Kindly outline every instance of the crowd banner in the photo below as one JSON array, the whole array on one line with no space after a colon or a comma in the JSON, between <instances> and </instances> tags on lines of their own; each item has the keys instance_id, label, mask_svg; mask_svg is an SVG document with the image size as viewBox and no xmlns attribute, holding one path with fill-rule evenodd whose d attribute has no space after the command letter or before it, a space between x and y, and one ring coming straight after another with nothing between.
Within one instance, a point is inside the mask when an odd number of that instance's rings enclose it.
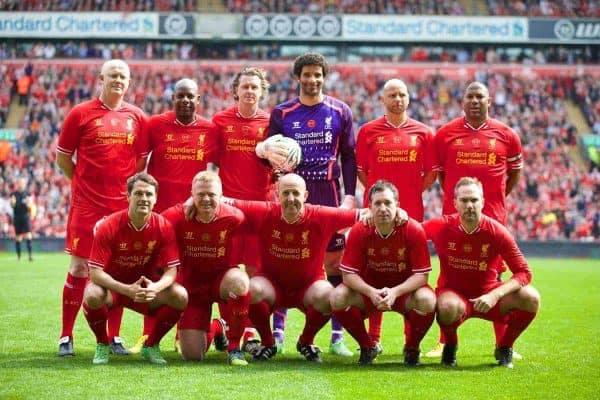
<instances>
[{"instance_id":1,"label":"crowd banner","mask_svg":"<svg viewBox=\"0 0 600 400\"><path fill-rule=\"evenodd\" d=\"M155 13L137 13L105 12L83 13L73 12L69 13L57 12L0 12L0 37L35 38L118 38L124 39L158 37L159 29L159 15Z\"/></svg>"},{"instance_id":2,"label":"crowd banner","mask_svg":"<svg viewBox=\"0 0 600 400\"><path fill-rule=\"evenodd\" d=\"M339 40L341 32L341 18L336 15L303 15L281 14L252 14L244 17L243 26L243 39L272 39L298 41L304 41L308 39L315 40Z\"/></svg>"},{"instance_id":3,"label":"crowd banner","mask_svg":"<svg viewBox=\"0 0 600 400\"><path fill-rule=\"evenodd\" d=\"M583 44L600 44L600 19L548 19L534 18L529 20L529 35L531 40L535 42L543 41L548 43Z\"/></svg>"}]
</instances>

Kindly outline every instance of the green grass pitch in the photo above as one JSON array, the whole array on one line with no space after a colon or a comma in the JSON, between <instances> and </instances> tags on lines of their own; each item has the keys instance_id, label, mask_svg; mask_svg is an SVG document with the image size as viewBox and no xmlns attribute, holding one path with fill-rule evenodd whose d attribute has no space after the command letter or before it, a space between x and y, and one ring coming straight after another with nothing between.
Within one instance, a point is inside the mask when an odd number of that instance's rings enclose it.
<instances>
[{"instance_id":1,"label":"green grass pitch","mask_svg":"<svg viewBox=\"0 0 600 400\"><path fill-rule=\"evenodd\" d=\"M303 318L297 310L291 311L288 324L286 353L269 362L234 368L226 365L225 354L211 350L205 362L197 364L184 363L173 350L173 332L169 333L162 343L163 354L170 364L164 368L145 363L139 356L112 357L108 366L92 366L94 346L93 336L81 314L78 318L75 333L76 357L61 359L55 355L60 325L60 296L69 258L62 254L36 254L34 262L17 262L14 254L0 253L0 354L0 399L272 399L476 399L599 399L597 386L600 379L599 311L600 307L600 263L596 260L529 260L535 275L533 283L542 293L542 308L536 320L514 346L525 357L511 370L496 367L493 357L493 336L491 323L471 319L459 329L458 369L450 370L441 367L438 360L422 358L423 367L409 370L402 365L403 328L400 316L387 313L384 318L383 337L384 353L372 367L360 368L355 365L357 358L345 359L325 354L323 365L310 365L295 352L295 344ZM141 316L126 310L121 334L129 345L137 339L141 325ZM429 350L437 340L438 330L435 324L422 343L423 350ZM328 326L317 336L317 344L326 350L330 331ZM347 335L351 349L357 344Z\"/></svg>"}]
</instances>

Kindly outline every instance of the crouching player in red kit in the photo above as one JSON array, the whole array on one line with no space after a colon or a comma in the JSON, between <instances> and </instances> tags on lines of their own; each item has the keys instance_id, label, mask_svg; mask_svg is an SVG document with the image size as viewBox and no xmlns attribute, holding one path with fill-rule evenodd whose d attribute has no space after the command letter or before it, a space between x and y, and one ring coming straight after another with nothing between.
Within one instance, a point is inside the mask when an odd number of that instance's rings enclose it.
<instances>
[{"instance_id":1,"label":"crouching player in red kit","mask_svg":"<svg viewBox=\"0 0 600 400\"><path fill-rule=\"evenodd\" d=\"M482 184L475 178L463 177L456 183L454 191L454 206L459 213L429 220L424 225L427 235L434 243L440 262L440 273L436 290L437 298L437 320L446 339L442 354L442 365L456 366L456 354L458 342L457 329L468 318L475 317L506 324L508 328L499 340L495 355L499 365L512 368L513 344L518 337L529 325L535 317L540 305L540 294L530 285L531 271L524 257L514 239L502 224L482 214L484 204ZM497 277L498 265L503 259L513 274L507 282L498 282Z\"/></svg>"},{"instance_id":2,"label":"crouching player in red kit","mask_svg":"<svg viewBox=\"0 0 600 400\"><path fill-rule=\"evenodd\" d=\"M166 210L162 213L172 224L175 230L182 262L178 278L189 293L189 302L178 325L178 331L182 357L186 360L201 362L215 335L227 335L228 364L238 366L248 365L240 348L240 342L244 329L244 323L248 316L249 298L249 279L247 274L236 266L237 261L232 258L235 231L244 220L244 216L239 209L219 202L222 196L222 184L218 175L210 171L201 171L193 178L191 190L194 210L194 218L186 220L184 205L179 204ZM225 318L229 326L225 333L223 323L216 319L211 322L211 309L214 302L227 305Z\"/></svg>"},{"instance_id":3,"label":"crouching player in red kit","mask_svg":"<svg viewBox=\"0 0 600 400\"><path fill-rule=\"evenodd\" d=\"M325 278L323 263L329 238L338 231L351 226L358 220L359 210L348 210L337 208L305 204L308 194L304 179L297 174L288 174L279 179L278 192L280 203L233 200L234 205L243 211L251 226L255 227L260 238L261 268L250 281L251 302L250 311L250 318L261 337L262 345L254 353L253 360L264 361L273 357L278 352L269 319L274 309L279 307L298 308L306 314L306 322L296 348L309 362L321 362L321 350L313 344L314 337L330 318L331 309L329 299L332 286Z\"/></svg>"},{"instance_id":4,"label":"crouching player in red kit","mask_svg":"<svg viewBox=\"0 0 600 400\"><path fill-rule=\"evenodd\" d=\"M346 251L342 260L343 284L336 287L331 296L331 304L334 314L346 329L359 343L361 349L358 365L370 365L378 354L375 343L365 330L364 319L380 311L396 311L404 316L406 341L404 351L404 363L408 366L419 366L420 342L434 321L435 309L435 294L427 282L431 267L425 232L419 223L411 218L405 225L397 226L395 221L398 210L398 190L392 183L380 179L370 189L368 194L369 206L374 223L373 228L360 223L355 224L349 233Z\"/></svg>"},{"instance_id":5,"label":"crouching player in red kit","mask_svg":"<svg viewBox=\"0 0 600 400\"><path fill-rule=\"evenodd\" d=\"M110 350L107 329L108 310L114 307L126 307L145 315L152 315L157 322L142 348L142 355L154 364L167 364L160 354L159 343L162 338L177 322L186 306L188 297L185 289L175 282L179 261L177 245L172 225L163 217L151 211L156 201L158 184L153 177L145 173L139 173L127 179L128 209L113 213L97 225L90 256L88 263L90 268L90 281L85 288L83 306L85 316L98 341L93 364L108 364ZM163 270L161 278L154 282L147 278L158 274Z\"/></svg>"}]
</instances>

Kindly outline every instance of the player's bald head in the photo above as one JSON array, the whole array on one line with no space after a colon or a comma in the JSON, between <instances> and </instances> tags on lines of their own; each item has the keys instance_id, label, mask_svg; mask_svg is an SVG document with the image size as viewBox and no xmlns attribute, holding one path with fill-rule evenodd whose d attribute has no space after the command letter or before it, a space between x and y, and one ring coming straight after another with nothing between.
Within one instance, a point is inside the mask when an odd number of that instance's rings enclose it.
<instances>
[{"instance_id":1,"label":"player's bald head","mask_svg":"<svg viewBox=\"0 0 600 400\"><path fill-rule=\"evenodd\" d=\"M105 76L113 69L117 69L121 70L125 72L127 77L130 77L130 71L129 67L126 62L120 59L112 59L107 61L103 64L101 68L100 75Z\"/></svg>"},{"instance_id":2,"label":"player's bald head","mask_svg":"<svg viewBox=\"0 0 600 400\"><path fill-rule=\"evenodd\" d=\"M384 92L391 90L395 90L399 88L404 89L402 90L408 91L407 85L400 79L396 78L392 78L384 83L382 90Z\"/></svg>"},{"instance_id":3,"label":"player's bald head","mask_svg":"<svg viewBox=\"0 0 600 400\"><path fill-rule=\"evenodd\" d=\"M479 90L484 92L487 98L488 96L489 98L489 91L486 85L480 82L476 81L474 81L468 85L465 91L467 93L473 91L477 91Z\"/></svg>"},{"instance_id":4,"label":"player's bald head","mask_svg":"<svg viewBox=\"0 0 600 400\"><path fill-rule=\"evenodd\" d=\"M295 186L299 189L306 190L306 184L304 180L301 176L298 175L293 173L290 173L285 175L279 179L279 184L280 192L283 187L290 186Z\"/></svg>"},{"instance_id":5,"label":"player's bald head","mask_svg":"<svg viewBox=\"0 0 600 400\"><path fill-rule=\"evenodd\" d=\"M174 86L174 91L176 92L182 89L187 89L192 92L196 93L198 91L198 87L197 83L193 80L188 78L183 78L176 82Z\"/></svg>"}]
</instances>

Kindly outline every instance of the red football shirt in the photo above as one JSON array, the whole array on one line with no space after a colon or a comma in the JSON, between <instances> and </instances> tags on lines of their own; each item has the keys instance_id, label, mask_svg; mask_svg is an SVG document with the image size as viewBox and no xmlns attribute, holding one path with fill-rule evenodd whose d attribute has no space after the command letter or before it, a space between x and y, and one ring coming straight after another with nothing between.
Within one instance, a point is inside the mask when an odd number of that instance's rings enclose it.
<instances>
[{"instance_id":1,"label":"red football shirt","mask_svg":"<svg viewBox=\"0 0 600 400\"><path fill-rule=\"evenodd\" d=\"M208 162L214 161L216 154L218 143L216 128L211 122L196 115L196 121L187 126L177 121L173 110L165 113L151 117L148 124L148 131L147 152L151 152L147 170L159 183L159 189L155 210L159 212L178 203L183 202L190 196L192 179L200 171L206 170Z\"/></svg>"},{"instance_id":2,"label":"red football shirt","mask_svg":"<svg viewBox=\"0 0 600 400\"><path fill-rule=\"evenodd\" d=\"M505 227L491 218L483 215L478 228L472 233L468 233L463 229L458 213L426 221L423 225L428 236L433 242L440 261L440 274L437 284L438 288L449 288L455 290L469 298L477 297L488 292L494 288L497 283L497 275L498 265L503 259L513 273L512 278L520 282L524 286L531 282L531 271L524 257L513 238Z\"/></svg>"},{"instance_id":3,"label":"red football shirt","mask_svg":"<svg viewBox=\"0 0 600 400\"><path fill-rule=\"evenodd\" d=\"M440 128L434 139L438 163L435 168L445 173L444 184L443 215L452 214L457 212L453 204L454 196L454 187L459 179L466 176L475 177L480 180L483 186L485 204L482 212L502 223L506 223L505 195L507 174L508 170L522 168L521 150L522 151L520 138L511 128L499 121L490 118L477 130L467 123L466 119L462 117L454 120Z\"/></svg>"},{"instance_id":4,"label":"red football shirt","mask_svg":"<svg viewBox=\"0 0 600 400\"><path fill-rule=\"evenodd\" d=\"M350 226L357 220L358 211L306 204L304 212L301 218L293 224L287 223L282 216L281 204L277 203L246 201L239 201L235 200L234 205L242 210L248 220L250 226L254 227L259 236L262 265L260 273L266 276L282 289L287 290L299 290L314 281L325 277L323 265L327 245L333 233Z\"/></svg>"},{"instance_id":5,"label":"red football shirt","mask_svg":"<svg viewBox=\"0 0 600 400\"><path fill-rule=\"evenodd\" d=\"M424 210L422 196L424 175L432 171L435 161L435 153L433 145L433 134L430 128L423 124L410 118L399 127L393 127L384 116L362 126L358 132L356 150L357 168L367 175L367 183L364 198L365 207L368 206L368 190L377 180L386 179L395 185L399 192L399 205L406 210L409 216L419 221L423 221L423 214Z\"/></svg>"},{"instance_id":6,"label":"red football shirt","mask_svg":"<svg viewBox=\"0 0 600 400\"><path fill-rule=\"evenodd\" d=\"M245 118L239 114L237 105L214 115L213 122L217 127L219 139L219 153L217 161L219 165L219 174L222 181L224 196L245 200L267 200L271 177L271 168L267 162L257 157L255 153L256 144L265 139L269 121L269 114L259 109L253 117Z\"/></svg>"},{"instance_id":7,"label":"red football shirt","mask_svg":"<svg viewBox=\"0 0 600 400\"><path fill-rule=\"evenodd\" d=\"M178 281L182 283L188 292L192 293L208 281L212 280L225 270L231 266L237 264L237 260L231 260L232 244L231 237L235 230L244 221L244 216L240 210L231 206L223 204L219 205L215 219L208 223L203 223L194 219L189 221L185 217L184 208L180 203L163 211L162 215L170 221L175 230L182 265L179 271Z\"/></svg>"},{"instance_id":8,"label":"red football shirt","mask_svg":"<svg viewBox=\"0 0 600 400\"><path fill-rule=\"evenodd\" d=\"M96 231L88 264L91 267L101 268L117 281L127 284L135 282L142 276L150 278L158 274L161 269L179 266L180 262L174 231L171 225L165 218L153 212L145 226L138 230L132 225L128 216L128 210L123 210L112 214L99 224Z\"/></svg>"},{"instance_id":9,"label":"red football shirt","mask_svg":"<svg viewBox=\"0 0 600 400\"><path fill-rule=\"evenodd\" d=\"M358 274L367 283L376 288L393 287L402 283L412 275L418 273L427 273L431 272L430 256L428 251L426 234L421 225L415 219L410 219L406 224L396 227L387 237L383 237L374 227L368 227L361 223L355 224L350 231L345 252L340 269L345 272Z\"/></svg>"},{"instance_id":10,"label":"red football shirt","mask_svg":"<svg viewBox=\"0 0 600 400\"><path fill-rule=\"evenodd\" d=\"M76 162L72 182L72 206L114 212L127 207L127 199L126 180L136 172L136 159L146 156L139 140L146 135L146 118L142 110L128 103L123 103L119 109L112 110L98 99L94 99L75 106L67 115L63 123L58 141L57 151L70 156L76 153Z\"/></svg>"}]
</instances>

